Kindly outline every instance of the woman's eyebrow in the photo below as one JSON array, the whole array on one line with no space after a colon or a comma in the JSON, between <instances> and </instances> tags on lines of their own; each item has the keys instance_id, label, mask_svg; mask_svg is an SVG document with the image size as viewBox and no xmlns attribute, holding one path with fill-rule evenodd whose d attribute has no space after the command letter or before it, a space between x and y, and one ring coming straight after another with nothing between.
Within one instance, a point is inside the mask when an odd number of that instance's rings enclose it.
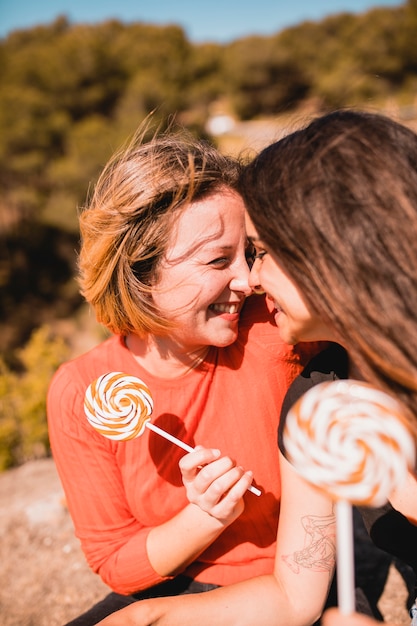
<instances>
[{"instance_id":1,"label":"woman's eyebrow","mask_svg":"<svg viewBox=\"0 0 417 626\"><path fill-rule=\"evenodd\" d=\"M207 246L207 249L210 250L217 250L228 251L233 249L233 246L229 244L219 244L213 243L213 245Z\"/></svg>"},{"instance_id":2,"label":"woman's eyebrow","mask_svg":"<svg viewBox=\"0 0 417 626\"><path fill-rule=\"evenodd\" d=\"M258 245L262 243L260 238L256 236L247 236L247 238L248 242L254 245L257 243Z\"/></svg>"}]
</instances>

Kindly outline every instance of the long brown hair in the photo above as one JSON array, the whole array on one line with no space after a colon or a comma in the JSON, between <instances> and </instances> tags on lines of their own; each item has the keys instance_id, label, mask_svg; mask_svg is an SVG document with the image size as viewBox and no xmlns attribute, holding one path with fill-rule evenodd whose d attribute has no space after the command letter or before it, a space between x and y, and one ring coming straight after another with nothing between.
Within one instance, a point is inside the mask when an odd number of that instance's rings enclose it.
<instances>
[{"instance_id":1,"label":"long brown hair","mask_svg":"<svg viewBox=\"0 0 417 626\"><path fill-rule=\"evenodd\" d=\"M365 378L370 382L398 396L417 419L417 134L383 115L345 110L334 112L316 119L307 126L264 149L243 172L239 187L251 218L263 242L301 291L310 309L318 314L335 329Z\"/></svg>"}]
</instances>

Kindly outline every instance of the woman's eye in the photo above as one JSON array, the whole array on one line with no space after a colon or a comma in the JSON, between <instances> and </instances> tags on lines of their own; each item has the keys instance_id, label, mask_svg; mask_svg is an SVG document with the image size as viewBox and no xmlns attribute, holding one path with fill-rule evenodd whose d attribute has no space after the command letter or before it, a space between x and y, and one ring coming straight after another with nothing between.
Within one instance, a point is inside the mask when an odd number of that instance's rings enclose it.
<instances>
[{"instance_id":1,"label":"woman's eye","mask_svg":"<svg viewBox=\"0 0 417 626\"><path fill-rule=\"evenodd\" d=\"M249 266L251 269L253 265L257 259L262 260L263 258L267 253L267 251L263 250L259 251L254 247L256 246L250 246L246 251L246 258Z\"/></svg>"},{"instance_id":2,"label":"woman's eye","mask_svg":"<svg viewBox=\"0 0 417 626\"><path fill-rule=\"evenodd\" d=\"M257 259L262 260L263 258L267 253L267 251L261 251L254 255L254 262Z\"/></svg>"},{"instance_id":3,"label":"woman's eye","mask_svg":"<svg viewBox=\"0 0 417 626\"><path fill-rule=\"evenodd\" d=\"M222 266L228 265L230 262L229 258L227 257L219 257L209 262L209 265Z\"/></svg>"}]
</instances>

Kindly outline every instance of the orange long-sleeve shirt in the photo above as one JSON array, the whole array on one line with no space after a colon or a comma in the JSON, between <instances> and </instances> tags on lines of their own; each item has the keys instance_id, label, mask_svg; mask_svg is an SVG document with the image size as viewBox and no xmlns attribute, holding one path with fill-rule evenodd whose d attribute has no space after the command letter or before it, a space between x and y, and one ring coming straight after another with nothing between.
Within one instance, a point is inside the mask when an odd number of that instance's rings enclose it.
<instances>
[{"instance_id":1,"label":"orange long-sleeve shirt","mask_svg":"<svg viewBox=\"0 0 417 626\"><path fill-rule=\"evenodd\" d=\"M100 375L112 371L121 371L142 378L150 387L154 400L152 422L194 447L198 444L217 448L236 459L244 468L253 470L256 485L263 491L260 497L247 493L244 513L213 542L183 573L203 582L224 585L272 571L279 511L280 483L276 437L280 408L287 388L309 358L311 351L302 358L297 350L283 344L263 298L254 295L246 303L241 317L239 337L233 345L221 349L211 348L207 362L180 378L165 380L151 375L138 364L120 336L111 337L87 353L61 366L51 382L48 397L48 417L51 446L75 528L90 567L116 592L130 594L164 580L152 568L146 552L146 537L152 528L171 518L188 503L177 462L185 452L148 429L135 440L117 442L107 439L95 431L87 421L83 406L85 392L89 384Z\"/></svg>"}]
</instances>

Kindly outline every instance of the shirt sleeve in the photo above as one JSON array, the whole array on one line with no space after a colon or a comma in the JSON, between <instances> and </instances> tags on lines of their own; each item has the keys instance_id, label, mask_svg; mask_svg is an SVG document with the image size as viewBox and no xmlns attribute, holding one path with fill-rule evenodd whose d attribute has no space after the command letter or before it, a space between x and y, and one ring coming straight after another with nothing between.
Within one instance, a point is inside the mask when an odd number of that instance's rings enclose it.
<instances>
[{"instance_id":1,"label":"shirt sleeve","mask_svg":"<svg viewBox=\"0 0 417 626\"><path fill-rule=\"evenodd\" d=\"M55 375L49 388L47 406L49 433L53 455L63 487L68 507L74 523L76 535L79 539L89 566L116 592L127 595L164 581L153 569L147 556L146 541L151 528L143 527L132 514L125 498L121 472L118 466L116 452L118 444L98 434L89 426L84 414L84 386L75 370L62 366Z\"/></svg>"}]
</instances>

